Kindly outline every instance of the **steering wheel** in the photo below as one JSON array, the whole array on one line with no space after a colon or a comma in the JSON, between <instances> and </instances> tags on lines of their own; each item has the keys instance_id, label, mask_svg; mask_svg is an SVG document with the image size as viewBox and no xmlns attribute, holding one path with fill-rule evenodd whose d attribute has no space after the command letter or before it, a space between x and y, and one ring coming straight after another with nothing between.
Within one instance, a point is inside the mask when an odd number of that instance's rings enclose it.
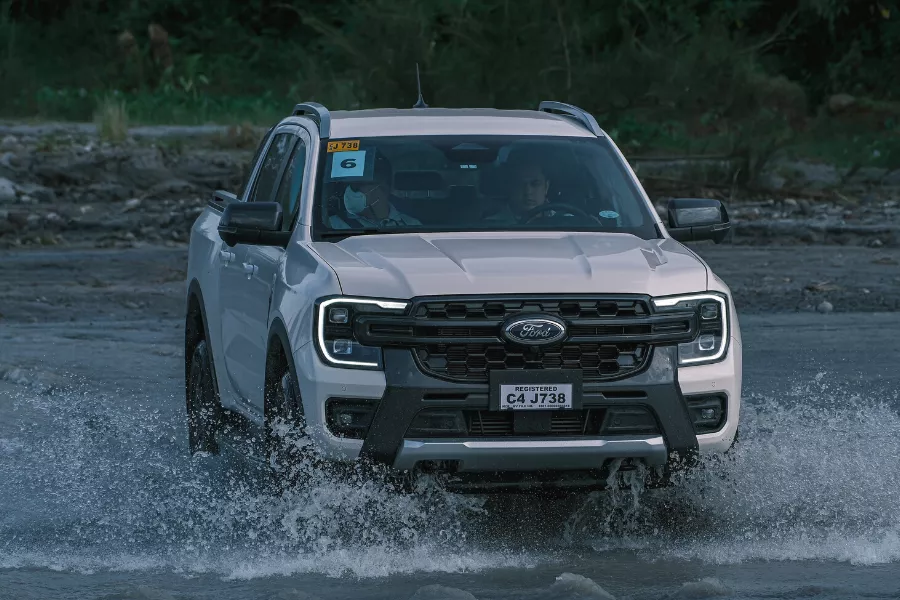
<instances>
[{"instance_id":1,"label":"steering wheel","mask_svg":"<svg viewBox=\"0 0 900 600\"><path fill-rule=\"evenodd\" d=\"M592 219L599 223L599 220L582 209L569 204L556 202L558 203L546 203L529 210L520 218L520 222L524 224L530 223L537 215L553 210L564 210L581 217Z\"/></svg>"}]
</instances>

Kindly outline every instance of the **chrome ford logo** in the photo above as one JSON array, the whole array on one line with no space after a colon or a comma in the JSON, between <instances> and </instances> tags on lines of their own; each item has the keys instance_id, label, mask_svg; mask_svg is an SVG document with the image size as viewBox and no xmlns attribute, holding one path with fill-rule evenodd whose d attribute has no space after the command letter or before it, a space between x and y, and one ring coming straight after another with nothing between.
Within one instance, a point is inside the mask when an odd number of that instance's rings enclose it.
<instances>
[{"instance_id":1,"label":"chrome ford logo","mask_svg":"<svg viewBox=\"0 0 900 600\"><path fill-rule=\"evenodd\" d=\"M566 336L566 327L564 322L553 317L545 316L541 317L519 317L508 322L503 328L503 334L506 339L515 343L529 345L545 345L560 341Z\"/></svg>"}]
</instances>

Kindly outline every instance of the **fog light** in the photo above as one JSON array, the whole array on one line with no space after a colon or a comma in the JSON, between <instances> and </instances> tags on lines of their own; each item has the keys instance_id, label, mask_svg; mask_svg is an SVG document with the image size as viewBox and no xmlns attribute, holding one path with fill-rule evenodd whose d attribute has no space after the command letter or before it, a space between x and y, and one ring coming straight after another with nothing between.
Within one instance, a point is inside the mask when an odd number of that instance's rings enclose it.
<instances>
[{"instance_id":1,"label":"fog light","mask_svg":"<svg viewBox=\"0 0 900 600\"><path fill-rule=\"evenodd\" d=\"M329 322L339 324L344 324L348 323L349 319L349 310L346 308L335 307L330 309L329 314Z\"/></svg>"},{"instance_id":2,"label":"fog light","mask_svg":"<svg viewBox=\"0 0 900 600\"><path fill-rule=\"evenodd\" d=\"M353 341L345 339L338 339L333 341L333 349L332 351L334 355L348 355L352 354L353 350Z\"/></svg>"},{"instance_id":3,"label":"fog light","mask_svg":"<svg viewBox=\"0 0 900 600\"><path fill-rule=\"evenodd\" d=\"M719 307L718 303L705 303L700 305L700 314L701 318L705 320L709 320L716 319L719 313Z\"/></svg>"},{"instance_id":4,"label":"fog light","mask_svg":"<svg viewBox=\"0 0 900 600\"><path fill-rule=\"evenodd\" d=\"M698 345L700 350L706 352L710 351L714 349L716 345L716 341L714 335L701 335L698 340Z\"/></svg>"},{"instance_id":5,"label":"fog light","mask_svg":"<svg viewBox=\"0 0 900 600\"><path fill-rule=\"evenodd\" d=\"M722 395L703 395L699 396L688 396L686 399L696 434L717 432L724 426L726 414L726 398Z\"/></svg>"},{"instance_id":6,"label":"fog light","mask_svg":"<svg viewBox=\"0 0 900 600\"><path fill-rule=\"evenodd\" d=\"M360 439L364 438L373 419L377 405L377 401L370 401L336 398L332 398L327 401L326 408L326 423L331 433L337 436L355 439Z\"/></svg>"}]
</instances>

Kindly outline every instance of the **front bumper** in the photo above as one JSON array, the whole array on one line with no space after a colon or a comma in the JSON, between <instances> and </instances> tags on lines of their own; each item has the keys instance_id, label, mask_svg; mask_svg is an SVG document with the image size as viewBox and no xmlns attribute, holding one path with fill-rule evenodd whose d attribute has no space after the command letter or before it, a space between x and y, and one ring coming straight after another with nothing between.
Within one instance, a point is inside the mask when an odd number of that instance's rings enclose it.
<instances>
[{"instance_id":1,"label":"front bumper","mask_svg":"<svg viewBox=\"0 0 900 600\"><path fill-rule=\"evenodd\" d=\"M614 439L591 439L505 440L428 439L424 440L404 439L392 466L400 470L411 470L423 463L431 463L451 460L460 462L461 471L582 470L598 469L605 460L625 457L639 459L652 466L665 466L667 459L667 450L662 436L643 436L634 438Z\"/></svg>"},{"instance_id":2,"label":"front bumper","mask_svg":"<svg viewBox=\"0 0 900 600\"><path fill-rule=\"evenodd\" d=\"M437 465L460 474L496 474L592 471L600 480L611 463L638 461L667 473L679 466L690 464L698 455L723 452L730 446L736 429L740 403L740 342L733 339L726 359L717 364L676 368L676 347L656 347L650 365L643 372L618 382L584 383L582 393L584 409L636 405L634 392L641 392L640 404L650 410L659 424L659 434L643 436L524 437L482 438L418 438L405 435L418 412L425 408L469 409L488 410L490 388L485 384L464 384L444 381L421 373L408 349L384 349L384 372L338 369L322 364L309 347L295 357L310 435L328 458L348 462L362 457L404 472ZM335 397L360 399L378 405L364 440L333 436L325 425L324 407L326 399ZM726 422L717 433L696 435L684 396L712 392L727 395Z\"/></svg>"}]
</instances>

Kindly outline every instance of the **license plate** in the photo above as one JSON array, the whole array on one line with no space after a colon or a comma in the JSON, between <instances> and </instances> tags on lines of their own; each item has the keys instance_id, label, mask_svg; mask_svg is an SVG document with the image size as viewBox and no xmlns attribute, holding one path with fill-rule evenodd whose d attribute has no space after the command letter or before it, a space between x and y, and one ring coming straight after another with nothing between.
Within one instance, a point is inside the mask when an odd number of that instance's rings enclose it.
<instances>
[{"instance_id":1,"label":"license plate","mask_svg":"<svg viewBox=\"0 0 900 600\"><path fill-rule=\"evenodd\" d=\"M573 384L536 384L530 385L500 384L500 410L573 409Z\"/></svg>"}]
</instances>

